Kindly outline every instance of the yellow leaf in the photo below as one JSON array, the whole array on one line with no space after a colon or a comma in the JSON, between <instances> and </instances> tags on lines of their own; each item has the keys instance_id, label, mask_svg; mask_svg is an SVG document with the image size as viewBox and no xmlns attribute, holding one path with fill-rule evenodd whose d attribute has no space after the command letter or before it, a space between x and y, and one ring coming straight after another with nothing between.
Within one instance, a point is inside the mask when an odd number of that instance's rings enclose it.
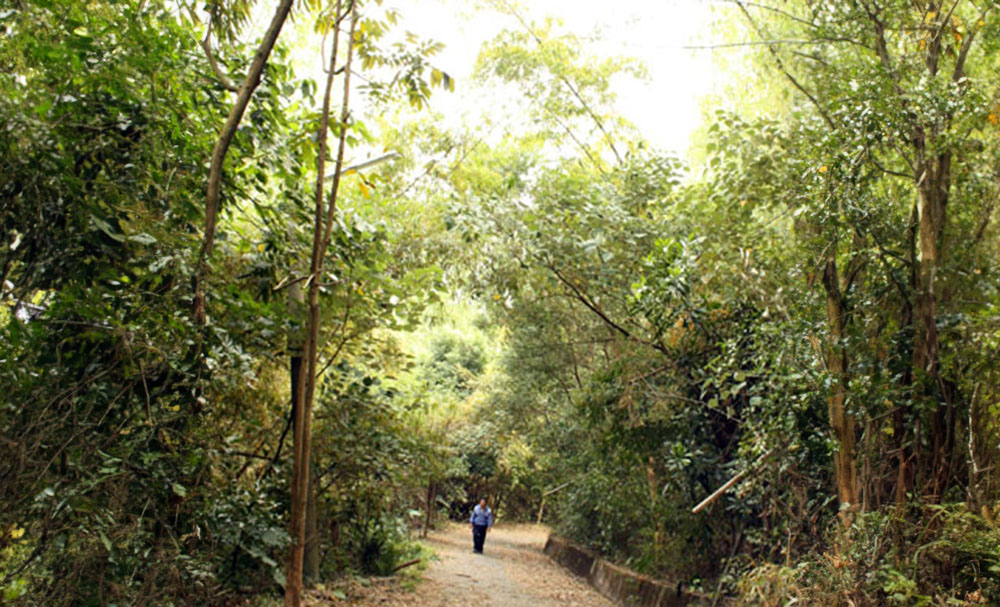
<instances>
[{"instance_id":1,"label":"yellow leaf","mask_svg":"<svg viewBox=\"0 0 1000 607\"><path fill-rule=\"evenodd\" d=\"M25 528L15 527L11 530L10 535L12 539L18 539L22 537L25 532Z\"/></svg>"},{"instance_id":2,"label":"yellow leaf","mask_svg":"<svg viewBox=\"0 0 1000 607\"><path fill-rule=\"evenodd\" d=\"M180 408L180 406L178 405L168 406L168 410L172 412L179 412Z\"/></svg>"},{"instance_id":3,"label":"yellow leaf","mask_svg":"<svg viewBox=\"0 0 1000 607\"><path fill-rule=\"evenodd\" d=\"M937 13L932 11L933 12L928 12L926 17L926 21L930 22L931 21L936 17Z\"/></svg>"},{"instance_id":4,"label":"yellow leaf","mask_svg":"<svg viewBox=\"0 0 1000 607\"><path fill-rule=\"evenodd\" d=\"M370 198L370 190L364 181L359 181L359 185L361 192L365 198Z\"/></svg>"}]
</instances>

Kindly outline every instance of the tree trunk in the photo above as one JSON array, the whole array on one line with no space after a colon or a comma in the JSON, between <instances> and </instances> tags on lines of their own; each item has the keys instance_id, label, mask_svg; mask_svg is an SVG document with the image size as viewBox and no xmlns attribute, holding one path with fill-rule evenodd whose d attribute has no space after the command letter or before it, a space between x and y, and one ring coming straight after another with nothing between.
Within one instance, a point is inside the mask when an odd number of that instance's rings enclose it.
<instances>
[{"instance_id":1,"label":"tree trunk","mask_svg":"<svg viewBox=\"0 0 1000 607\"><path fill-rule=\"evenodd\" d=\"M828 399L828 410L829 420L838 448L834 456L834 464L839 502L845 523L849 522L851 516L846 513L856 510L858 503L855 418L846 411L847 354L844 342L846 335L846 312L839 284L839 276L834 252L826 261L823 277L823 283L825 288L830 338L827 355L827 369L835 377L832 391Z\"/></svg>"},{"instance_id":2,"label":"tree trunk","mask_svg":"<svg viewBox=\"0 0 1000 607\"><path fill-rule=\"evenodd\" d=\"M898 404L893 414L893 446L897 454L897 475L895 491L895 505L901 508L905 502L907 494L912 488L912 479L908 464L911 451L906 447L907 424L906 408ZM916 246L919 223L919 203L914 203L907 228L907 259L909 267L908 285L911 296L917 292L918 276ZM903 302L902 316L900 324L901 330L908 331L915 335L917 329L914 325L914 302L907 298ZM903 391L911 391L913 387L913 359L914 353L911 349L910 355L911 363L905 366L900 382ZM910 340L912 349L915 350L915 337Z\"/></svg>"},{"instance_id":3,"label":"tree trunk","mask_svg":"<svg viewBox=\"0 0 1000 607\"><path fill-rule=\"evenodd\" d=\"M646 463L647 480L650 503L650 512L655 513L659 494L657 479L654 466L654 460L653 456L649 456ZM665 537L665 532L662 520L657 517L654 535L654 554L659 557Z\"/></svg>"},{"instance_id":4,"label":"tree trunk","mask_svg":"<svg viewBox=\"0 0 1000 607\"><path fill-rule=\"evenodd\" d=\"M267 30L257 50L249 71L238 92L236 100L221 131L212 153L206 197L204 235L203 240L194 274L194 317L199 324L204 324L206 318L201 279L206 270L208 261L213 251L218 212L223 164L229 148L252 96L259 84L264 69L282 28L293 5L293 0L280 0Z\"/></svg>"},{"instance_id":5,"label":"tree trunk","mask_svg":"<svg viewBox=\"0 0 1000 607\"><path fill-rule=\"evenodd\" d=\"M948 482L950 466L949 449L953 442L950 435L953 431L948 422L950 409L943 399L938 353L938 333L936 325L936 276L940 260L939 240L944 226L950 186L950 153L944 153L924 159L917 163L918 218L917 243L919 258L916 276L913 366L916 399L931 401L933 405L929 418L931 451L927 455L925 463L925 493L934 501L940 500Z\"/></svg>"},{"instance_id":6,"label":"tree trunk","mask_svg":"<svg viewBox=\"0 0 1000 607\"><path fill-rule=\"evenodd\" d=\"M311 260L308 302L309 306L305 354L306 371L301 374L301 402L296 403L294 424L298 440L294 452L291 492L291 510L290 533L292 543L286 576L285 607L299 607L301 599L306 531L306 514L309 490L311 438L311 415L315 394L321 318L319 291L325 255L330 239L342 173L348 126L351 71L354 47L353 40L358 15L356 3L351 4L352 19L348 38L347 61L343 67L344 81L336 166L329 197L324 213L324 187L327 140L333 81L337 73L336 60L340 37L341 4L338 0L330 68L327 79L318 135L318 146L313 245Z\"/></svg>"},{"instance_id":7,"label":"tree trunk","mask_svg":"<svg viewBox=\"0 0 1000 607\"><path fill-rule=\"evenodd\" d=\"M306 532L303 565L303 579L306 586L311 587L319 581L320 547L317 519L316 496L316 489L314 481L316 471L312 470L308 487L308 493L306 517Z\"/></svg>"},{"instance_id":8,"label":"tree trunk","mask_svg":"<svg viewBox=\"0 0 1000 607\"><path fill-rule=\"evenodd\" d=\"M432 521L432 517L434 498L434 481L429 479L427 488L426 505L425 519L422 533L422 537L426 538Z\"/></svg>"}]
</instances>

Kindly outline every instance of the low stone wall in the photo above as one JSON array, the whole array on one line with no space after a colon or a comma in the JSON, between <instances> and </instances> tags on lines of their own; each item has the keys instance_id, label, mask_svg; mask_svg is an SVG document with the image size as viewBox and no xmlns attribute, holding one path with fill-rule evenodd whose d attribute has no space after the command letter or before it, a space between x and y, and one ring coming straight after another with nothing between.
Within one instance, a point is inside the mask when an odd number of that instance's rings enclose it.
<instances>
[{"instance_id":1,"label":"low stone wall","mask_svg":"<svg viewBox=\"0 0 1000 607\"><path fill-rule=\"evenodd\" d=\"M631 607L680 607L712 604L710 598L702 594L684 590L679 583L673 585L644 576L606 561L593 552L557 536L550 534L544 549L545 554L561 565L575 574L584 578L604 596L623 605Z\"/></svg>"},{"instance_id":2,"label":"low stone wall","mask_svg":"<svg viewBox=\"0 0 1000 607\"><path fill-rule=\"evenodd\" d=\"M545 554L564 567L579 576L590 580L599 558L596 554L586 549L571 543L550 533L544 549Z\"/></svg>"}]
</instances>

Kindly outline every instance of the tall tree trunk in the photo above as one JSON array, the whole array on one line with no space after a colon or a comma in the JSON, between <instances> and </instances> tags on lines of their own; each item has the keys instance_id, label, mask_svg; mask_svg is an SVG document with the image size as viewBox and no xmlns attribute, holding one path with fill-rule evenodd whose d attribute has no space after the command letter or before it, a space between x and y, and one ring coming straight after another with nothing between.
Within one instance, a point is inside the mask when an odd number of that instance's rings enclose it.
<instances>
[{"instance_id":1,"label":"tall tree trunk","mask_svg":"<svg viewBox=\"0 0 1000 607\"><path fill-rule=\"evenodd\" d=\"M223 164L229 148L252 96L260 82L263 71L295 0L280 0L277 6L271 22L257 50L248 73L239 89L236 100L220 133L212 153L206 197L204 233L193 280L194 292L194 315L197 323L202 324L206 321L204 299L201 281L214 247Z\"/></svg>"},{"instance_id":2,"label":"tall tree trunk","mask_svg":"<svg viewBox=\"0 0 1000 607\"><path fill-rule=\"evenodd\" d=\"M289 352L292 413L293 420L296 419L296 404L301 402L300 389L300 377L303 372L302 364L304 351L306 346L306 329L307 321L304 308L305 298L301 288L301 282L295 281L289 286L288 301L289 315L297 324L290 333L287 347ZM309 587L318 580L320 560L317 521L315 489L313 482L316 473L312 470L309 482L306 519L306 543L303 567L303 578ZM293 446L301 444L300 425L293 423Z\"/></svg>"},{"instance_id":3,"label":"tall tree trunk","mask_svg":"<svg viewBox=\"0 0 1000 607\"><path fill-rule=\"evenodd\" d=\"M846 410L847 354L844 342L846 335L846 312L839 284L839 277L834 251L828 258L824 267L823 282L825 289L830 337L827 354L827 369L835 378L831 394L828 398L828 413L830 426L838 445L837 451L834 455L834 464L839 502L845 522L849 521L848 511L856 510L858 503L858 493L855 419Z\"/></svg>"},{"instance_id":4,"label":"tall tree trunk","mask_svg":"<svg viewBox=\"0 0 1000 607\"><path fill-rule=\"evenodd\" d=\"M343 67L344 79L336 167L329 196L324 209L324 187L329 120L333 83L337 73L336 60L340 37L341 4L338 0L330 67L327 79L318 135L318 147L313 244L310 271L305 359L306 369L301 378L301 403L296 403L294 423L298 440L294 450L293 475L291 490L291 510L290 533L292 542L286 577L285 607L299 607L301 599L304 553L306 534L306 515L309 490L311 438L311 415L315 394L321 318L319 291L326 250L329 244L342 174L349 114L350 83L354 46L353 41L357 20L357 5L352 2L350 31L347 37L347 60Z\"/></svg>"},{"instance_id":5,"label":"tall tree trunk","mask_svg":"<svg viewBox=\"0 0 1000 607\"><path fill-rule=\"evenodd\" d=\"M949 449L953 442L950 436L953 431L948 422L950 410L944 397L939 364L938 337L936 322L937 306L936 277L940 261L940 239L944 226L950 187L951 155L947 153L927 156L920 150L917 172L918 216L917 244L919 256L916 277L913 365L917 399L932 402L929 422L931 450L927 455L925 465L925 492L929 490L931 499L939 501L948 482L950 466Z\"/></svg>"},{"instance_id":6,"label":"tall tree trunk","mask_svg":"<svg viewBox=\"0 0 1000 607\"><path fill-rule=\"evenodd\" d=\"M432 522L432 518L434 498L434 483L432 479L429 479L427 488L425 520L421 536L426 538Z\"/></svg>"},{"instance_id":7,"label":"tall tree trunk","mask_svg":"<svg viewBox=\"0 0 1000 607\"><path fill-rule=\"evenodd\" d=\"M908 464L912 450L907 448L906 437L908 431L906 409L901 405L896 407L893 416L893 446L897 454L897 475L895 491L895 502L897 507L903 507L908 492L912 487L912 477ZM918 273L916 249L917 235L919 227L919 203L915 202L912 208L907 233L907 248L906 252L909 269L908 285L911 297L917 293ZM910 358L911 362L905 366L900 382L902 389L907 392L913 389L913 360L916 343L914 320L914 302L908 298L903 301L902 317L900 323L901 330L908 331L914 336L909 342L911 346Z\"/></svg>"},{"instance_id":8,"label":"tall tree trunk","mask_svg":"<svg viewBox=\"0 0 1000 607\"><path fill-rule=\"evenodd\" d=\"M305 586L312 587L319 579L320 553L320 547L317 518L316 489L314 481L315 477L315 470L310 466L311 471L309 480L306 519L306 532L303 565L303 578Z\"/></svg>"},{"instance_id":9,"label":"tall tree trunk","mask_svg":"<svg viewBox=\"0 0 1000 607\"><path fill-rule=\"evenodd\" d=\"M917 124L913 131L914 163L914 176L918 197L919 228L918 233L919 262L915 312L916 320L913 363L916 398L932 404L930 420L932 453L928 454L925 487L930 489L932 499L940 502L951 478L956 413L953 396L943 380L940 366L936 317L937 302L936 280L942 257L941 238L946 222L951 183L952 143L947 140L954 113L951 109L929 126ZM979 29L974 29L966 34L954 54L955 61L950 80L960 89L964 87L966 62ZM940 30L927 50L926 63L928 75L936 77L942 50L940 43L943 37ZM980 21L991 8L987 7L980 14Z\"/></svg>"}]
</instances>

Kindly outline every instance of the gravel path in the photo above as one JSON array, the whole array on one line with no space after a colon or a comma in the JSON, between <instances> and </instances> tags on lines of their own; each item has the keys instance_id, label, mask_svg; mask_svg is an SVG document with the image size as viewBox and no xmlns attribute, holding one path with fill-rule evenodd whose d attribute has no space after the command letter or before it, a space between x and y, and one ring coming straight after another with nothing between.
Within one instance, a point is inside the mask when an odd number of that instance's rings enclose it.
<instances>
[{"instance_id":1,"label":"gravel path","mask_svg":"<svg viewBox=\"0 0 1000 607\"><path fill-rule=\"evenodd\" d=\"M496 526L487 537L483 555L473 553L469 526L455 524L431 535L426 541L435 551L439 559L432 563L425 573L425 579L409 597L402 598L401 606L424 607L518 607L522 606L541 607L610 607L614 605L582 581L552 562L542 553L548 530L533 526Z\"/></svg>"},{"instance_id":2,"label":"gravel path","mask_svg":"<svg viewBox=\"0 0 1000 607\"><path fill-rule=\"evenodd\" d=\"M487 535L484 554L475 554L472 549L472 538L469 526L454 523L430 535L424 542L433 549L437 558L432 561L415 586L400 576L348 581L306 592L306 607L470 607L616 607L583 581L555 564L542 552L548 533L547 529L531 525L499 525Z\"/></svg>"}]
</instances>

